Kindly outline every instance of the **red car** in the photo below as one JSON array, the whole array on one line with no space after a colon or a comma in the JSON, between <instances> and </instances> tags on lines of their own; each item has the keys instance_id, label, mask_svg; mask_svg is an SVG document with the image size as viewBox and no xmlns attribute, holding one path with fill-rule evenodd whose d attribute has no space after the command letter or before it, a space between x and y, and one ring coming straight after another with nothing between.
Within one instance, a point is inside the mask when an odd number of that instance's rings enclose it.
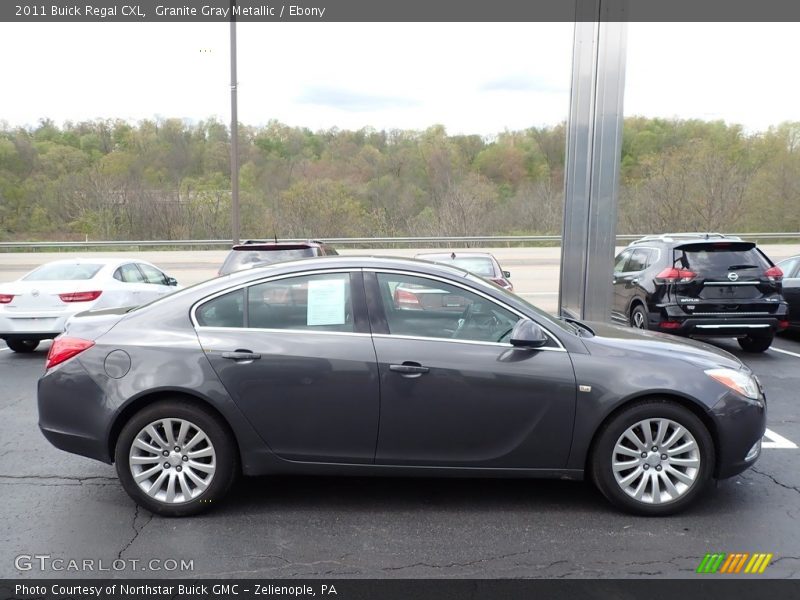
<instances>
[{"instance_id":1,"label":"red car","mask_svg":"<svg viewBox=\"0 0 800 600\"><path fill-rule=\"evenodd\" d=\"M415 258L446 265L452 265L464 269L489 280L509 291L513 291L513 286L509 279L511 275L509 271L502 270L496 258L491 253L477 252L453 252L449 253L427 253L417 254Z\"/></svg>"}]
</instances>

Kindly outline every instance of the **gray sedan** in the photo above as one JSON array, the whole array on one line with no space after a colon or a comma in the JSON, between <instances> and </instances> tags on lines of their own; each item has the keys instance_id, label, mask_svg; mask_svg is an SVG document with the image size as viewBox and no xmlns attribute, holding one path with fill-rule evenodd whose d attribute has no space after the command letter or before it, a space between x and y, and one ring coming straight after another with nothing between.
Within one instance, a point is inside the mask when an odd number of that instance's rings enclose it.
<instances>
[{"instance_id":1,"label":"gray sedan","mask_svg":"<svg viewBox=\"0 0 800 600\"><path fill-rule=\"evenodd\" d=\"M613 504L645 516L670 514L688 506L711 479L731 477L752 465L759 456L766 415L765 395L750 370L730 354L698 342L611 325L556 319L504 290L458 268L413 260L378 258L330 257L277 264L217 278L137 309L90 312L73 319L68 331L53 342L39 387L40 430L56 447L115 465L122 484L136 502L154 512L172 517L193 514L217 504L237 476L288 473L359 475L550 477L592 480ZM442 310L418 309L403 303L397 289L431 290L454 297Z\"/></svg>"}]
</instances>

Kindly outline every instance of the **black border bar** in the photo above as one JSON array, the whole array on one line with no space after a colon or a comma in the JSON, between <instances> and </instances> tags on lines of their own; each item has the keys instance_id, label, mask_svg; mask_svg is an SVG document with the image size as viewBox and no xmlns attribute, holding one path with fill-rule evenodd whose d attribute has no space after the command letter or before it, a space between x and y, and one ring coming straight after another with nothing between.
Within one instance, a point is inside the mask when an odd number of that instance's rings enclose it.
<instances>
[{"instance_id":1,"label":"black border bar","mask_svg":"<svg viewBox=\"0 0 800 600\"><path fill-rule=\"evenodd\" d=\"M267 0L235 0L240 12L235 18L240 22L570 22L577 20L595 20L584 7L595 0L299 0L271 2ZM1 0L0 5L0 22L222 22L231 20L231 0ZM601 5L608 5L611 10L605 11L601 8L601 19L649 22L773 22L800 21L800 2L793 0L601 0Z\"/></svg>"},{"instance_id":2,"label":"black border bar","mask_svg":"<svg viewBox=\"0 0 800 600\"><path fill-rule=\"evenodd\" d=\"M356 600L497 600L521 598L603 600L609 599L652 600L708 600L713 597L728 600L771 600L800 597L800 580L776 580L747 577L723 579L712 576L698 576L692 579L565 580L537 579L492 580L468 579L445 580L419 579L382 580L370 579L328 579L304 580L262 579L198 580L176 579L152 580L137 579L75 580L70 579L0 580L0 600L281 600L315 599ZM24 594L18 586L26 586Z\"/></svg>"}]
</instances>

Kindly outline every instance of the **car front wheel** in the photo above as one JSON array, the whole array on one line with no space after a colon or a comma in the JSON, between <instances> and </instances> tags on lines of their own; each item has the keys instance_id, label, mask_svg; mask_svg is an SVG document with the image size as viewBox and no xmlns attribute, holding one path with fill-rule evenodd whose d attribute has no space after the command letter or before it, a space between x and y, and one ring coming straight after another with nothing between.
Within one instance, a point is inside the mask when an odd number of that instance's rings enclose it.
<instances>
[{"instance_id":1,"label":"car front wheel","mask_svg":"<svg viewBox=\"0 0 800 600\"><path fill-rule=\"evenodd\" d=\"M753 353L758 353L765 352L771 345L774 339L774 335L753 336L749 335L738 339L739 346L746 352Z\"/></svg>"},{"instance_id":2,"label":"car front wheel","mask_svg":"<svg viewBox=\"0 0 800 600\"><path fill-rule=\"evenodd\" d=\"M38 346L40 342L37 340L27 340L8 340L7 343L8 347L13 351L17 353L30 353L34 351Z\"/></svg>"},{"instance_id":3,"label":"car front wheel","mask_svg":"<svg viewBox=\"0 0 800 600\"><path fill-rule=\"evenodd\" d=\"M648 329L648 318L647 313L642 305L638 304L631 310L630 323L632 327L645 330Z\"/></svg>"},{"instance_id":4,"label":"car front wheel","mask_svg":"<svg viewBox=\"0 0 800 600\"><path fill-rule=\"evenodd\" d=\"M139 504L152 512L165 516L186 516L199 513L212 507L221 500L232 484L238 469L238 456L233 438L226 425L212 412L185 401L175 400L154 403L135 414L122 429L115 450L116 468L125 491Z\"/></svg>"},{"instance_id":5,"label":"car front wheel","mask_svg":"<svg viewBox=\"0 0 800 600\"><path fill-rule=\"evenodd\" d=\"M629 512L647 516L660 516L675 513L687 507L703 489L711 478L715 461L713 442L707 429L697 416L682 406L666 400L649 400L631 406L623 410L604 426L597 439L592 456L592 475L595 483L604 495L615 505Z\"/></svg>"}]
</instances>

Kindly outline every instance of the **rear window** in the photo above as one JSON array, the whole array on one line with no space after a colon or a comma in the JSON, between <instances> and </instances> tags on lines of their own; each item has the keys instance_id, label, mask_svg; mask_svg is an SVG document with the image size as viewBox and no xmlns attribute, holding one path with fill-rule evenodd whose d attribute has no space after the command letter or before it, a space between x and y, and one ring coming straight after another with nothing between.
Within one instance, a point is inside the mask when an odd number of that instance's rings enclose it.
<instances>
[{"instance_id":1,"label":"rear window","mask_svg":"<svg viewBox=\"0 0 800 600\"><path fill-rule=\"evenodd\" d=\"M495 272L493 263L491 259L487 257L460 257L452 258L448 255L422 255L418 258L433 262L452 265L485 277L491 277L495 276Z\"/></svg>"},{"instance_id":2,"label":"rear window","mask_svg":"<svg viewBox=\"0 0 800 600\"><path fill-rule=\"evenodd\" d=\"M679 247L674 250L675 265L700 273L727 273L728 271L751 272L756 275L771 266L761 253L750 243L731 244L715 243L713 244L696 244Z\"/></svg>"},{"instance_id":3,"label":"rear window","mask_svg":"<svg viewBox=\"0 0 800 600\"><path fill-rule=\"evenodd\" d=\"M104 265L100 264L82 264L54 264L44 265L38 268L24 277L23 280L28 281L75 281L92 279Z\"/></svg>"},{"instance_id":4,"label":"rear window","mask_svg":"<svg viewBox=\"0 0 800 600\"><path fill-rule=\"evenodd\" d=\"M268 264L316 256L314 248L302 248L296 249L256 250L233 250L226 259L220 272L225 274L240 270L251 268L258 265Z\"/></svg>"}]
</instances>

